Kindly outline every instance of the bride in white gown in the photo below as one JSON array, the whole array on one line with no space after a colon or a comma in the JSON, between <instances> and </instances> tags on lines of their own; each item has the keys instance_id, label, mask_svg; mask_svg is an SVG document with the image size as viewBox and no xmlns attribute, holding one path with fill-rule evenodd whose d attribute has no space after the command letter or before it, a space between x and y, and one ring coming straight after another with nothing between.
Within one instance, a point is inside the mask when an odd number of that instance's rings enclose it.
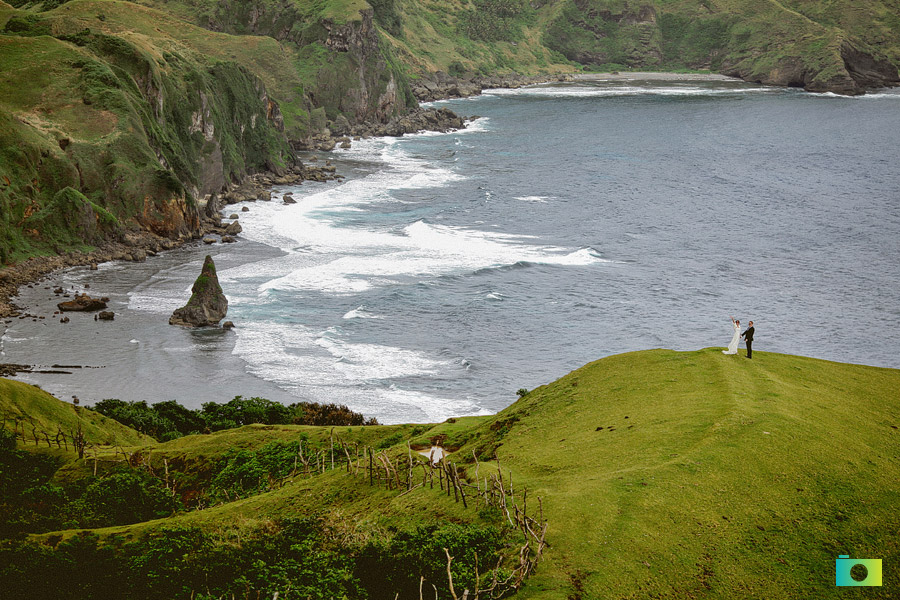
<instances>
[{"instance_id":1,"label":"bride in white gown","mask_svg":"<svg viewBox=\"0 0 900 600\"><path fill-rule=\"evenodd\" d=\"M722 350L723 354L737 354L740 335L740 321L735 319L731 317L732 322L734 331L733 336L726 350Z\"/></svg>"}]
</instances>

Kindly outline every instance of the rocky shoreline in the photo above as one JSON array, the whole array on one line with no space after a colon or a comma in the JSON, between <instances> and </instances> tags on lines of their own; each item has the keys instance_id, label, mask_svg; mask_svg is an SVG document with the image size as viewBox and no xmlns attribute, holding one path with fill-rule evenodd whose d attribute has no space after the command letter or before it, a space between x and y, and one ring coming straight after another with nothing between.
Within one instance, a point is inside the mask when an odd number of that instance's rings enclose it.
<instances>
[{"instance_id":1,"label":"rocky shoreline","mask_svg":"<svg viewBox=\"0 0 900 600\"><path fill-rule=\"evenodd\" d=\"M34 257L0 269L0 319L31 318L11 301L21 286L31 285L49 274L69 267L91 265L116 260L140 262L161 252L194 242L210 244L233 242L242 229L235 213L225 222L221 215L222 208L230 204L272 200L271 187L277 185L291 185L306 181L325 181L343 178L327 160L324 166L305 164L298 160L296 166L250 175L221 195L213 194L202 202L200 227L189 235L173 239L147 231L132 231L105 243L92 252L69 252L60 255ZM295 151L332 151L335 147L350 148L353 142L373 137L398 136L425 131L446 132L465 128L466 119L446 108L427 107L418 109L384 123L351 124L342 116L330 123L325 131L306 140L291 142ZM537 83L572 80L572 75L534 76L512 75L461 79L439 72L430 77L419 79L413 91L420 102L479 95L483 90L503 87L516 88ZM283 202L292 203L293 199L286 195Z\"/></svg>"},{"instance_id":2,"label":"rocky shoreline","mask_svg":"<svg viewBox=\"0 0 900 600\"><path fill-rule=\"evenodd\" d=\"M373 137L398 137L423 131L447 132L464 128L466 122L473 118L461 117L447 108L422 107L385 123L374 123L352 124L341 115L324 131L306 140L291 142L294 149L300 151L331 151L338 147L345 149L352 147L352 142ZM486 89L506 88L515 89L528 85L551 82L573 81L575 76L568 74L529 76L512 74L501 76L466 78L457 78L442 72L438 72L428 77L423 77L415 81L412 90L417 100L422 103L480 95Z\"/></svg>"},{"instance_id":3,"label":"rocky shoreline","mask_svg":"<svg viewBox=\"0 0 900 600\"><path fill-rule=\"evenodd\" d=\"M191 234L174 239L161 236L149 231L131 231L122 235L116 240L110 240L90 252L68 252L62 255L33 257L0 270L0 319L38 318L26 313L12 302L22 286L31 286L53 272L72 267L89 265L94 268L101 263L118 260L132 262L141 262L161 252L174 249L188 243L201 241L208 244L219 242L226 243L235 241L233 237L242 231L236 213L227 221L221 217L220 211L225 205L248 201L272 201L270 186L295 184L305 180L325 181L343 178L328 164L321 167L298 163L295 167L250 175L221 196L213 195L204 200L199 228Z\"/></svg>"},{"instance_id":4,"label":"rocky shoreline","mask_svg":"<svg viewBox=\"0 0 900 600\"><path fill-rule=\"evenodd\" d=\"M117 260L133 262L141 262L161 252L174 249L188 243L199 242L208 244L234 242L241 229L237 213L230 215L227 221L221 216L222 209L227 205L245 202L272 201L271 187L278 185L291 185L307 181L321 182L343 178L327 160L324 165L305 164L298 159L294 167L280 168L247 176L238 184L232 184L226 192L209 196L201 201L201 216L199 228L174 240L149 231L129 231L116 240L107 241L91 252L67 252L61 255L32 257L24 261L0 269L0 319L25 318L38 318L24 312L10 300L17 295L20 287L33 284L52 273L70 267L92 265ZM349 149L352 138L358 139L386 136L396 136L423 131L447 132L465 127L465 119L446 108L422 108L384 124L379 123L350 126L339 121L335 127L308 141L293 144L296 151L312 150L331 151L338 145ZM283 198L283 203L294 203L289 195ZM319 162L315 156L308 162Z\"/></svg>"},{"instance_id":5,"label":"rocky shoreline","mask_svg":"<svg viewBox=\"0 0 900 600\"><path fill-rule=\"evenodd\" d=\"M188 243L200 242L208 244L233 242L242 229L235 213L226 222L220 214L224 206L243 202L272 201L271 186L296 184L305 181L325 181L343 178L327 160L324 166L305 164L298 160L296 166L249 175L222 195L214 194L202 201L200 227L190 234L173 239L147 231L129 231L116 240L110 240L91 252L69 252L60 255L32 257L24 261L0 269L0 319L31 318L12 302L22 286L31 285L53 272L76 266L95 265L114 260L140 262L161 252L174 249ZM427 107L418 109L385 123L350 124L344 117L338 117L324 132L307 140L291 142L296 151L332 151L335 147L350 148L353 141L375 137L396 137L423 131L446 132L465 128L466 119L446 108ZM553 81L572 81L572 75L531 76L513 75L461 79L439 72L430 77L419 79L412 91L421 102L479 95L484 89L513 88ZM289 196L282 199L286 203L293 203Z\"/></svg>"}]
</instances>

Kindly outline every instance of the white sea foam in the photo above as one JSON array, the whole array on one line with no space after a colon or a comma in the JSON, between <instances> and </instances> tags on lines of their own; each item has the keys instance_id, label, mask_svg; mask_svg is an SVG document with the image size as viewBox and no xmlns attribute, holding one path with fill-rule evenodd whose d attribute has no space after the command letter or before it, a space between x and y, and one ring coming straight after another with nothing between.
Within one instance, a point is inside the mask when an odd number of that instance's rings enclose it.
<instances>
[{"instance_id":1,"label":"white sea foam","mask_svg":"<svg viewBox=\"0 0 900 600\"><path fill-rule=\"evenodd\" d=\"M336 257L314 264L302 265L281 277L270 280L260 287L260 291L313 289L336 294L356 293L411 277L431 277L471 272L487 268L523 263L550 264L574 266L606 262L590 249L571 250L550 246L539 246L522 243L525 237L446 226L417 221L398 232L377 232L329 228L328 238L319 239L322 253Z\"/></svg>"},{"instance_id":2,"label":"white sea foam","mask_svg":"<svg viewBox=\"0 0 900 600\"><path fill-rule=\"evenodd\" d=\"M419 220L401 229L348 227L341 224L346 212L371 204L398 202L390 195L393 190L424 189L443 186L462 178L458 174L410 155L396 140L368 141L357 150L362 155L377 158L386 167L369 175L304 196L298 205L258 204L244 220L244 237L281 248L287 255L262 265L246 266L220 273L220 277L233 278L252 277L266 280L258 289L264 295L276 290L316 290L332 294L357 294L378 286L396 283L411 277L431 277L469 272L487 268L524 262L567 265L589 264L601 261L597 256L554 247L523 244L527 238L465 228L436 225Z\"/></svg>"},{"instance_id":3,"label":"white sea foam","mask_svg":"<svg viewBox=\"0 0 900 600\"><path fill-rule=\"evenodd\" d=\"M467 399L432 396L424 393L400 389L392 385L389 389L377 391L379 404L383 405L386 416L382 418L384 423L409 422L403 416L417 410L424 414L423 422L441 422L451 417L482 415L487 415L492 413Z\"/></svg>"},{"instance_id":4,"label":"white sea foam","mask_svg":"<svg viewBox=\"0 0 900 600\"><path fill-rule=\"evenodd\" d=\"M169 313L184 305L187 300L190 297L189 288L186 293L176 297L166 294L165 290L150 290L139 292L135 291L128 294L129 298L128 307L129 310L136 310L160 314Z\"/></svg>"},{"instance_id":5,"label":"white sea foam","mask_svg":"<svg viewBox=\"0 0 900 600\"><path fill-rule=\"evenodd\" d=\"M245 361L249 372L301 397L320 402L337 402L376 417L383 423L409 422L412 414L420 414L423 421L443 420L451 416L488 413L470 400L433 396L391 384L388 380L409 377L443 375L465 371L465 366L453 360L434 358L412 350L377 344L350 343L341 338L340 330L332 328L322 333L308 327L271 322L247 322L237 333L233 353Z\"/></svg>"},{"instance_id":6,"label":"white sea foam","mask_svg":"<svg viewBox=\"0 0 900 600\"><path fill-rule=\"evenodd\" d=\"M547 203L550 197L546 196L518 196L514 198L521 201L539 203Z\"/></svg>"},{"instance_id":7,"label":"white sea foam","mask_svg":"<svg viewBox=\"0 0 900 600\"><path fill-rule=\"evenodd\" d=\"M831 92L817 93L811 93L810 95L815 97L829 99L856 100L889 99L896 99L900 100L900 90L896 91L892 90L891 91L875 92L854 96L848 96Z\"/></svg>"},{"instance_id":8,"label":"white sea foam","mask_svg":"<svg viewBox=\"0 0 900 600\"><path fill-rule=\"evenodd\" d=\"M333 363L333 368L344 376L348 382L366 382L424 375L436 375L453 367L452 363L432 359L419 352L376 344L348 343L332 337L326 334L316 340L316 344L327 351L338 360Z\"/></svg>"},{"instance_id":9,"label":"white sea foam","mask_svg":"<svg viewBox=\"0 0 900 600\"><path fill-rule=\"evenodd\" d=\"M343 319L382 319L383 317L373 314L367 311L364 306L360 306L355 309L350 311L349 311L343 315Z\"/></svg>"}]
</instances>

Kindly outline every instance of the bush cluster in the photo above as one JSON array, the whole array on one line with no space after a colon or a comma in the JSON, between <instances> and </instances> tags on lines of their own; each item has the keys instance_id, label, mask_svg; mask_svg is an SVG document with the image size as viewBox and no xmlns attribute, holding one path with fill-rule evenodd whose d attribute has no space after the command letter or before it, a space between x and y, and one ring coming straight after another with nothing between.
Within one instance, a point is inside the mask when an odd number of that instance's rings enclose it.
<instances>
[{"instance_id":1,"label":"bush cluster","mask_svg":"<svg viewBox=\"0 0 900 600\"><path fill-rule=\"evenodd\" d=\"M248 398L238 396L224 404L212 402L204 403L201 409L188 409L174 400L150 404L145 401L124 401L116 399L106 399L99 402L92 408L98 412L160 441L166 441L186 435L230 429L252 424L285 425L349 426L378 425L376 418L366 419L362 414L354 412L344 405L312 403L303 402L286 405L258 397Z\"/></svg>"},{"instance_id":2,"label":"bush cluster","mask_svg":"<svg viewBox=\"0 0 900 600\"><path fill-rule=\"evenodd\" d=\"M102 527L132 523L169 516L181 506L177 498L155 478L145 471L124 468L100 477L89 476L63 487L52 479L59 465L56 458L16 449L14 435L6 429L0 429L0 538L13 538L22 534L78 527Z\"/></svg>"},{"instance_id":3,"label":"bush cluster","mask_svg":"<svg viewBox=\"0 0 900 600\"><path fill-rule=\"evenodd\" d=\"M476 566L482 576L496 565L505 541L499 530L489 527L450 525L396 531L392 536L359 544L340 539L318 517L287 518L236 531L212 533L193 526L167 526L131 542L115 537L101 538L93 532L82 531L66 539L49 540L55 547L33 541L7 541L0 544L0 581L4 581L4 595L13 598L65 598L76 600L95 598L150 600L211 600L215 598L273 598L320 600L336 598L372 599L401 597L417 599L421 576L425 578L424 586L446 599L449 595L445 547L454 558L451 567L455 589L474 589Z\"/></svg>"}]
</instances>

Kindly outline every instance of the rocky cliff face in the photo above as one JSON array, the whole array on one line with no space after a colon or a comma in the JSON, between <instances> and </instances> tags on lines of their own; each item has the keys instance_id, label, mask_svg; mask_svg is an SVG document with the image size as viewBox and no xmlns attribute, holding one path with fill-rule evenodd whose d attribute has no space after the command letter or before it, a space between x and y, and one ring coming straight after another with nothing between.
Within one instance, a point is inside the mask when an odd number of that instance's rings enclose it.
<instances>
[{"instance_id":1,"label":"rocky cliff face","mask_svg":"<svg viewBox=\"0 0 900 600\"><path fill-rule=\"evenodd\" d=\"M209 14L196 18L199 24L212 30L236 34L250 34L266 36L294 45L304 57L306 77L304 83L305 106L309 112L321 110L329 122L343 116L353 125L372 121L385 123L415 107L415 101L401 72L383 41L374 22L374 11L369 8L354 11L348 8L343 18L336 18L307 5L285 0L264 0L250 3L233 0L218 0ZM316 123L312 123L306 134L315 134Z\"/></svg>"}]
</instances>

